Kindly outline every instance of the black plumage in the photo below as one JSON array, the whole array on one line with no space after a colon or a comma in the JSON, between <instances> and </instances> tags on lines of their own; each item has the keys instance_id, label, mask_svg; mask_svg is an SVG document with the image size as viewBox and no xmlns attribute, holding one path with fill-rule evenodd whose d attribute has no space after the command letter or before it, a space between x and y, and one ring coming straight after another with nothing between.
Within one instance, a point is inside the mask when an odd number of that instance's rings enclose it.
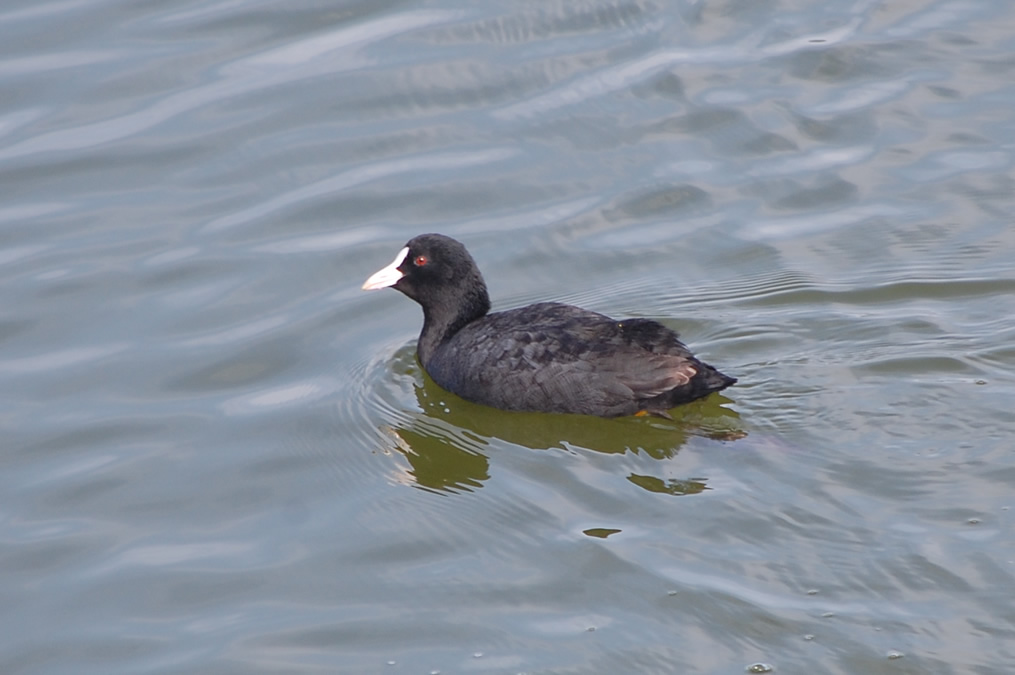
<instances>
[{"instance_id":1,"label":"black plumage","mask_svg":"<svg viewBox=\"0 0 1015 675\"><path fill-rule=\"evenodd\" d=\"M473 259L462 244L444 235L426 234L411 239L392 264L367 279L364 290L392 286L422 305L425 321L416 348L421 365L438 385L466 399L500 409L585 414L607 417L647 413L665 416L668 409L730 386L737 380L696 359L673 331L655 321L644 319L615 320L602 314L555 302L542 303L491 314L487 288Z\"/></svg>"}]
</instances>

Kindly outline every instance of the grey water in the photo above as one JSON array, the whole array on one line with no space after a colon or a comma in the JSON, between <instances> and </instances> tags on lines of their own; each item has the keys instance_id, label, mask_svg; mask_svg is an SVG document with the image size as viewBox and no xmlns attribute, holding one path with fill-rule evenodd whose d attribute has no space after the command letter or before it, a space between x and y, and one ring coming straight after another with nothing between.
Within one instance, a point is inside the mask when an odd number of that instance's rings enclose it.
<instances>
[{"instance_id":1,"label":"grey water","mask_svg":"<svg viewBox=\"0 0 1015 675\"><path fill-rule=\"evenodd\" d=\"M1015 671L1015 3L992 0L753 0L486 2L6 0L0 10L0 673L668 673L997 674ZM733 389L674 411L674 419L600 419L493 411L450 396L429 381L413 357L421 311L396 291L361 292L360 284L418 232L447 233L467 244L487 279L495 309L557 299L618 317L651 317L678 331L699 356L741 380Z\"/></svg>"}]
</instances>

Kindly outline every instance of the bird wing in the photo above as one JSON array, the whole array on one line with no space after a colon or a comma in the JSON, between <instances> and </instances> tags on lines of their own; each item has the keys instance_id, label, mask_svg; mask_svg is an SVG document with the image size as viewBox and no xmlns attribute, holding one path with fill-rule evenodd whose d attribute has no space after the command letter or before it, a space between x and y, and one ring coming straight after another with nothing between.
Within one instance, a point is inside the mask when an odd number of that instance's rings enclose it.
<instances>
[{"instance_id":1,"label":"bird wing","mask_svg":"<svg viewBox=\"0 0 1015 675\"><path fill-rule=\"evenodd\" d=\"M444 357L465 367L444 370L439 362L429 372L439 384L473 401L508 409L542 409L569 412L594 408L612 411L616 414L631 414L639 408L638 402L649 399L686 384L698 373L697 363L672 331L653 321L640 319L618 322L605 316L568 306L546 303L526 308L526 321L522 325L508 312L487 317L488 326L470 335L466 329Z\"/></svg>"}]
</instances>

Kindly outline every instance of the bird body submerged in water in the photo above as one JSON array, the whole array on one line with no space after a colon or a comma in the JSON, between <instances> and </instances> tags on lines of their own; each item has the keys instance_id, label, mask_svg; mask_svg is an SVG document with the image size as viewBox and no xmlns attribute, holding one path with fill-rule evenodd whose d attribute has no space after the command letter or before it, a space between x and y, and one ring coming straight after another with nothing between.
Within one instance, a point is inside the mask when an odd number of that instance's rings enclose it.
<instances>
[{"instance_id":1,"label":"bird body submerged in water","mask_svg":"<svg viewBox=\"0 0 1015 675\"><path fill-rule=\"evenodd\" d=\"M487 288L474 261L461 242L439 234L423 234L410 240L391 264L370 277L362 286L366 290L393 287L421 304L425 319L417 347L419 362L438 385L467 400L506 410L586 414L608 417L649 413L668 417L666 410L730 386L737 381L695 358L674 331L649 319L614 320L604 315L565 304L547 302L491 314Z\"/></svg>"}]
</instances>

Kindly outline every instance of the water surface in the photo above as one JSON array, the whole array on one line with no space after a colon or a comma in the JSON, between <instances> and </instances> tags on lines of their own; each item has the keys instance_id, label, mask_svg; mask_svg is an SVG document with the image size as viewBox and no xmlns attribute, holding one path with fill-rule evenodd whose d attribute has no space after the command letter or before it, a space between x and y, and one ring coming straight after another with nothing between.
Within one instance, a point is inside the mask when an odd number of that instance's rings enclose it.
<instances>
[{"instance_id":1,"label":"water surface","mask_svg":"<svg viewBox=\"0 0 1015 675\"><path fill-rule=\"evenodd\" d=\"M776 673L1006 673L1015 661L1015 454L1015 228L1015 6L990 0L697 2L419 3L127 2L7 2L0 12L0 416L5 441L0 458L0 671L7 673L736 673L771 666ZM702 358L741 379L733 389L675 411L674 420L604 420L491 411L440 391L414 361L421 312L399 293L358 290L415 233L438 230L465 242L483 270L498 309L553 298L619 317L651 317L677 330Z\"/></svg>"}]
</instances>

